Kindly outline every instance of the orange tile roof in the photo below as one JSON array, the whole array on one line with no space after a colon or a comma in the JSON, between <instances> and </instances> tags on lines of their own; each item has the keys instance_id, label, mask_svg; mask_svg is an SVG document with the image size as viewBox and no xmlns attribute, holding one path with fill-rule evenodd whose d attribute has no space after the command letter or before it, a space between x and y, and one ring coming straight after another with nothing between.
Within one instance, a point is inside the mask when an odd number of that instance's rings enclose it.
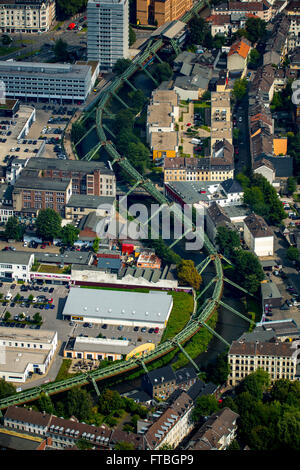
<instances>
[{"instance_id":1,"label":"orange tile roof","mask_svg":"<svg viewBox=\"0 0 300 470\"><path fill-rule=\"evenodd\" d=\"M228 54L229 57L235 53L237 53L245 59L247 56L251 46L242 40L241 40L237 42L233 43Z\"/></svg>"},{"instance_id":2,"label":"orange tile roof","mask_svg":"<svg viewBox=\"0 0 300 470\"><path fill-rule=\"evenodd\" d=\"M274 155L281 155L279 154L286 155L287 153L287 138L276 138L278 139L273 139L273 149Z\"/></svg>"}]
</instances>

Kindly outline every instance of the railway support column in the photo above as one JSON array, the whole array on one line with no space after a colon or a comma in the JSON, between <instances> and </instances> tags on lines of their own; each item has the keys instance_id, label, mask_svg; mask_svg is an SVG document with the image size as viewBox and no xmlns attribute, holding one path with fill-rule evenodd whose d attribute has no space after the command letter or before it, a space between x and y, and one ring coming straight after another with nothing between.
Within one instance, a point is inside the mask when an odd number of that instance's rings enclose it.
<instances>
[{"instance_id":1,"label":"railway support column","mask_svg":"<svg viewBox=\"0 0 300 470\"><path fill-rule=\"evenodd\" d=\"M200 264L196 266L196 268L199 274L201 274L206 268L211 261L213 259L209 256L210 257L205 258Z\"/></svg>"},{"instance_id":2,"label":"railway support column","mask_svg":"<svg viewBox=\"0 0 300 470\"><path fill-rule=\"evenodd\" d=\"M232 281L225 277L223 277L223 280L229 284L230 284L250 296L254 297L253 294L252 294L248 291Z\"/></svg>"},{"instance_id":3,"label":"railway support column","mask_svg":"<svg viewBox=\"0 0 300 470\"><path fill-rule=\"evenodd\" d=\"M202 321L200 321L201 325L202 325L215 336L221 341L229 347L230 347L230 345L222 336L217 333L210 327L204 322Z\"/></svg>"},{"instance_id":4,"label":"railway support column","mask_svg":"<svg viewBox=\"0 0 300 470\"><path fill-rule=\"evenodd\" d=\"M79 146L79 143L83 141L90 132L96 128L96 125L92 125L94 126L90 127L88 131L81 137L79 141L74 144L75 148L78 144Z\"/></svg>"},{"instance_id":5,"label":"railway support column","mask_svg":"<svg viewBox=\"0 0 300 470\"><path fill-rule=\"evenodd\" d=\"M162 59L160 58L156 52L154 52L154 54L157 59L160 63L163 63Z\"/></svg>"},{"instance_id":6,"label":"railway support column","mask_svg":"<svg viewBox=\"0 0 300 470\"><path fill-rule=\"evenodd\" d=\"M83 160L90 161L97 152L101 147L102 146L102 142L100 142L89 151L82 159Z\"/></svg>"},{"instance_id":7,"label":"railway support column","mask_svg":"<svg viewBox=\"0 0 300 470\"><path fill-rule=\"evenodd\" d=\"M102 124L102 127L110 134L111 134L112 137L116 139L116 136L110 128L104 124Z\"/></svg>"},{"instance_id":8,"label":"railway support column","mask_svg":"<svg viewBox=\"0 0 300 470\"><path fill-rule=\"evenodd\" d=\"M221 300L218 301L219 305L220 305L227 309L236 315L247 321L251 324L255 325L256 323L251 319L250 319L236 310L232 307L225 303Z\"/></svg>"},{"instance_id":9,"label":"railway support column","mask_svg":"<svg viewBox=\"0 0 300 470\"><path fill-rule=\"evenodd\" d=\"M214 277L197 296L196 299L197 300L204 295L207 290L211 287L211 285L217 281L217 277Z\"/></svg>"},{"instance_id":10,"label":"railway support column","mask_svg":"<svg viewBox=\"0 0 300 470\"><path fill-rule=\"evenodd\" d=\"M94 387L95 391L97 395L98 398L100 396L100 392L96 382L94 378L93 377L89 377L90 382L91 382Z\"/></svg>"},{"instance_id":11,"label":"railway support column","mask_svg":"<svg viewBox=\"0 0 300 470\"><path fill-rule=\"evenodd\" d=\"M125 77L124 82L129 86L130 86L133 91L137 91L136 87L127 79Z\"/></svg>"},{"instance_id":12,"label":"railway support column","mask_svg":"<svg viewBox=\"0 0 300 470\"><path fill-rule=\"evenodd\" d=\"M200 370L198 366L194 361L183 347L179 342L174 342L174 344L176 344L189 361L194 367L196 369L197 373L200 373Z\"/></svg>"},{"instance_id":13,"label":"railway support column","mask_svg":"<svg viewBox=\"0 0 300 470\"><path fill-rule=\"evenodd\" d=\"M122 105L128 109L129 109L129 107L115 92L111 92L111 95L119 101Z\"/></svg>"},{"instance_id":14,"label":"railway support column","mask_svg":"<svg viewBox=\"0 0 300 470\"><path fill-rule=\"evenodd\" d=\"M191 228L188 228L182 235L182 236L177 239L170 245L169 246L170 250L172 248L181 240L189 233L192 231Z\"/></svg>"},{"instance_id":15,"label":"railway support column","mask_svg":"<svg viewBox=\"0 0 300 470\"><path fill-rule=\"evenodd\" d=\"M159 83L157 81L150 73L145 67L141 67L143 72L145 72L146 75L154 82L157 87L159 86Z\"/></svg>"}]
</instances>

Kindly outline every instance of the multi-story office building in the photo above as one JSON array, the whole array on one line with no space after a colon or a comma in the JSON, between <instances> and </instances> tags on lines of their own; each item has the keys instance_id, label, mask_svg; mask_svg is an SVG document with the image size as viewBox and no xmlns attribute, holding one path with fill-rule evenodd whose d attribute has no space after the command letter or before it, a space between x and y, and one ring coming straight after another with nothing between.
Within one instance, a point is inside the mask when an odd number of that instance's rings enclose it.
<instances>
[{"instance_id":1,"label":"multi-story office building","mask_svg":"<svg viewBox=\"0 0 300 470\"><path fill-rule=\"evenodd\" d=\"M116 179L113 170L109 168L102 162L89 162L77 160L62 160L46 158L35 158L28 161L27 169L34 170L38 170L43 176L43 177L56 179L59 178L72 178L72 194L85 194L91 196L116 196Z\"/></svg>"},{"instance_id":2,"label":"multi-story office building","mask_svg":"<svg viewBox=\"0 0 300 470\"><path fill-rule=\"evenodd\" d=\"M0 277L1 281L9 282L16 281L29 281L31 268L34 262L34 254L28 252L10 251L6 251L0 252Z\"/></svg>"},{"instance_id":3,"label":"multi-story office building","mask_svg":"<svg viewBox=\"0 0 300 470\"><path fill-rule=\"evenodd\" d=\"M72 180L69 178L56 179L46 178L39 178L35 171L24 172L14 185L13 196L13 209L15 214L21 213L25 210L29 211L34 209L36 211L43 209L51 208L58 212L64 217L65 213L65 207L72 193Z\"/></svg>"},{"instance_id":4,"label":"multi-story office building","mask_svg":"<svg viewBox=\"0 0 300 470\"><path fill-rule=\"evenodd\" d=\"M34 33L41 32L45 32L49 30L51 25L55 19L55 0L28 0L30 1L22 0L0 0L0 31L3 32L14 33L21 32L26 33L30 32Z\"/></svg>"},{"instance_id":5,"label":"multi-story office building","mask_svg":"<svg viewBox=\"0 0 300 470\"><path fill-rule=\"evenodd\" d=\"M129 4L128 0L89 0L87 6L88 27L87 44L87 48L88 60L92 60L99 61L100 65L100 70L107 70L111 69L118 59L127 58L129 53Z\"/></svg>"},{"instance_id":6,"label":"multi-story office building","mask_svg":"<svg viewBox=\"0 0 300 470\"><path fill-rule=\"evenodd\" d=\"M164 24L168 21L178 20L183 14L191 8L193 3L192 0L169 0L165 1L157 0L137 0L137 20L142 24L157 24L158 27Z\"/></svg>"},{"instance_id":7,"label":"multi-story office building","mask_svg":"<svg viewBox=\"0 0 300 470\"><path fill-rule=\"evenodd\" d=\"M56 99L65 100L69 102L81 102L85 100L89 93L93 85L92 80L92 68L90 65L37 63L29 62L0 61L0 78L5 84L6 97L29 99L35 98L46 100Z\"/></svg>"}]
</instances>

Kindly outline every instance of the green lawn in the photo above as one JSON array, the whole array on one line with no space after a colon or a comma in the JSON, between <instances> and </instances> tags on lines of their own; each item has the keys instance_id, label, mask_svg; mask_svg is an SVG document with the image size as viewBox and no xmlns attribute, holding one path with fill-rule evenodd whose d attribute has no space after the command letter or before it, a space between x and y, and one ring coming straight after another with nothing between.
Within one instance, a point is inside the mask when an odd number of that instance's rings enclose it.
<instances>
[{"instance_id":1,"label":"green lawn","mask_svg":"<svg viewBox=\"0 0 300 470\"><path fill-rule=\"evenodd\" d=\"M171 294L173 298L173 306L168 322L167 326L163 334L161 342L162 342L169 338L174 337L177 333L181 331L189 320L191 315L193 312L194 300L192 295L184 292L172 292Z\"/></svg>"},{"instance_id":2,"label":"green lawn","mask_svg":"<svg viewBox=\"0 0 300 470\"><path fill-rule=\"evenodd\" d=\"M10 54L19 50L20 50L20 47L10 47L0 46L0 56L4 56Z\"/></svg>"}]
</instances>

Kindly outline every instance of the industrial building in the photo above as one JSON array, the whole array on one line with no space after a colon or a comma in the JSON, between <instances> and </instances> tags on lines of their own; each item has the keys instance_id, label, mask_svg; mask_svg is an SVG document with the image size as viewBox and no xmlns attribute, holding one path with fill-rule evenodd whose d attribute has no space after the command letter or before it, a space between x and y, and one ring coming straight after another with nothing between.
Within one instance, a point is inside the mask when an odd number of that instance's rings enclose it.
<instances>
[{"instance_id":1,"label":"industrial building","mask_svg":"<svg viewBox=\"0 0 300 470\"><path fill-rule=\"evenodd\" d=\"M101 289L75 288L75 287L70 290L62 315L64 319L92 323L143 327L164 328L166 325L173 306L173 301L172 296L164 292L151 291L147 293L120 291L113 291Z\"/></svg>"},{"instance_id":2,"label":"industrial building","mask_svg":"<svg viewBox=\"0 0 300 470\"><path fill-rule=\"evenodd\" d=\"M4 82L5 86L6 96L12 98L17 98L30 99L34 98L47 100L58 99L70 102L84 102L90 91L93 85L92 78L92 66L88 65L48 63L39 63L18 61L0 61L0 79Z\"/></svg>"},{"instance_id":3,"label":"industrial building","mask_svg":"<svg viewBox=\"0 0 300 470\"><path fill-rule=\"evenodd\" d=\"M146 343L135 348L129 340L82 337L70 337L64 349L64 357L66 358L88 360L98 361L107 360L112 361L126 359L135 354L142 355L149 352L155 348L154 343ZM129 357L129 353L132 353Z\"/></svg>"},{"instance_id":4,"label":"industrial building","mask_svg":"<svg viewBox=\"0 0 300 470\"><path fill-rule=\"evenodd\" d=\"M0 377L8 382L18 382L23 383L34 373L45 374L54 355L57 345L58 339L56 331L40 330L39 331L30 329L22 330L18 328L6 327L1 327L0 338Z\"/></svg>"}]
</instances>

